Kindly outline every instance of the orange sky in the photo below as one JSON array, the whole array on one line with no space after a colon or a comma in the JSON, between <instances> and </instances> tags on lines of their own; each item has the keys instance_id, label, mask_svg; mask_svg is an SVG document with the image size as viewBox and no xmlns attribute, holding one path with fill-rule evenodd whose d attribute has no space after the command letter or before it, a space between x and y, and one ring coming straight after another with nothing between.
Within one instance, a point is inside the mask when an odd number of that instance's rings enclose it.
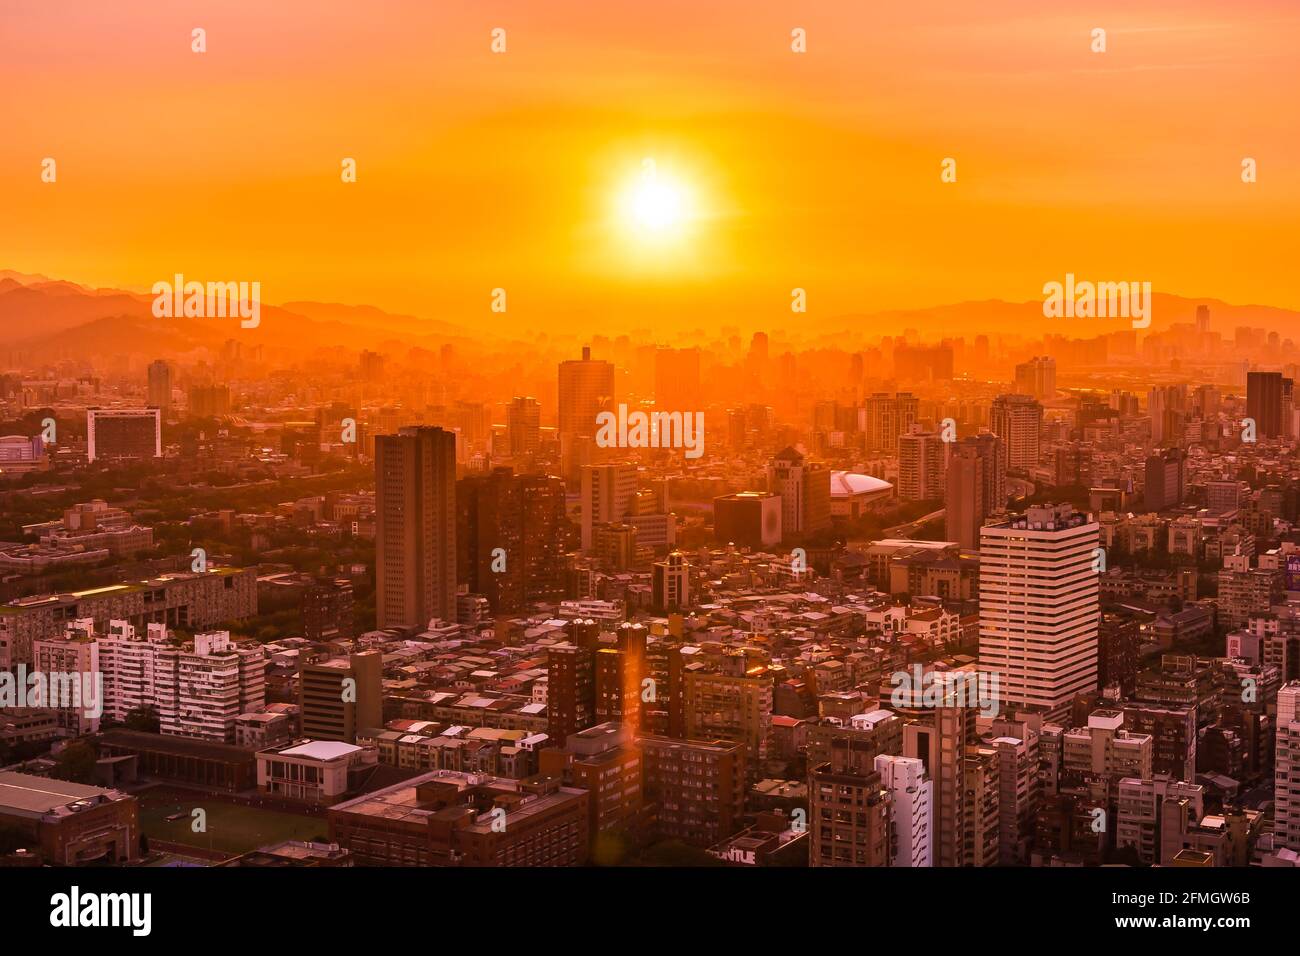
<instances>
[{"instance_id":1,"label":"orange sky","mask_svg":"<svg viewBox=\"0 0 1300 956\"><path fill-rule=\"evenodd\" d=\"M265 299L361 302L462 322L642 324L667 316L694 329L789 320L789 289L807 288L810 322L839 314L992 297L1026 301L1069 271L1090 279L1151 281L1157 290L1300 308L1294 257L1300 235L1299 8L1282 0L1135 5L1129 0L1089 2L718 2L298 0L70 0L56 4L0 0L0 75L6 131L0 142L0 267L141 290L169 276L260 281ZM686 228L663 243L638 242L614 212L622 185L636 180L643 156L686 185L693 199ZM507 316L488 313L491 288L508 289ZM1259 183L1240 183L1241 157L1259 161ZM341 158L357 158L359 183L340 183ZM1108 53L1089 52L1091 28L1108 29ZM190 29L207 28L208 53L190 53ZM790 53L791 28L807 29L808 53ZM942 158L958 160L958 183L939 182ZM508 53L492 55L489 31L506 28ZM58 183L39 181L44 156L57 159Z\"/></svg>"}]
</instances>

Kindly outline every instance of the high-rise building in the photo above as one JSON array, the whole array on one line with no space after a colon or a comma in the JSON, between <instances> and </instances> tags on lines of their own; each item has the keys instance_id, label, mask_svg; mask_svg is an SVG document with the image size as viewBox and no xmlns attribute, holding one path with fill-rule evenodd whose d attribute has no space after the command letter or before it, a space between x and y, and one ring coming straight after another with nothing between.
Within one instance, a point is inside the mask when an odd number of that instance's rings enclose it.
<instances>
[{"instance_id":1,"label":"high-rise building","mask_svg":"<svg viewBox=\"0 0 1300 956\"><path fill-rule=\"evenodd\" d=\"M547 734L553 740L562 740L596 723L596 673L595 656L599 647L600 624L592 620L577 618L566 624L567 641L550 646L547 651Z\"/></svg>"},{"instance_id":2,"label":"high-rise building","mask_svg":"<svg viewBox=\"0 0 1300 956\"><path fill-rule=\"evenodd\" d=\"M346 578L325 578L316 579L304 592L302 609L304 636L311 642L322 642L353 638L353 621L354 599L352 582Z\"/></svg>"},{"instance_id":3,"label":"high-rise building","mask_svg":"<svg viewBox=\"0 0 1300 956\"><path fill-rule=\"evenodd\" d=\"M1274 831L1276 840L1289 849L1300 852L1300 681L1292 681L1281 687L1277 697L1277 725L1275 745L1275 795Z\"/></svg>"},{"instance_id":4,"label":"high-rise building","mask_svg":"<svg viewBox=\"0 0 1300 956\"><path fill-rule=\"evenodd\" d=\"M458 581L465 584L471 593L485 596L494 612L513 612L522 609L525 601L522 543L523 533L523 503L520 484L510 468L495 468L490 474L469 476L458 480L456 494L457 520L456 534Z\"/></svg>"},{"instance_id":5,"label":"high-rise building","mask_svg":"<svg viewBox=\"0 0 1300 956\"><path fill-rule=\"evenodd\" d=\"M1155 445L1178 444L1182 439L1182 432L1189 412L1190 404L1186 383L1166 386L1156 386L1150 389L1148 396L1148 414L1150 421L1151 440Z\"/></svg>"},{"instance_id":6,"label":"high-rise building","mask_svg":"<svg viewBox=\"0 0 1300 956\"><path fill-rule=\"evenodd\" d=\"M515 397L507 407L507 435L509 451L512 457L524 457L536 454L540 446L540 405L535 398L528 397Z\"/></svg>"},{"instance_id":7,"label":"high-rise building","mask_svg":"<svg viewBox=\"0 0 1300 956\"><path fill-rule=\"evenodd\" d=\"M569 360L560 363L558 375L558 419L557 432L561 437L594 436L598 428L596 417L600 411L615 406L615 369L611 362L591 359L591 349L584 346L581 360Z\"/></svg>"},{"instance_id":8,"label":"high-rise building","mask_svg":"<svg viewBox=\"0 0 1300 956\"><path fill-rule=\"evenodd\" d=\"M1247 416L1255 421L1257 438L1277 438L1284 434L1284 391L1288 388L1290 380L1283 379L1282 372L1252 371L1247 373Z\"/></svg>"},{"instance_id":9,"label":"high-rise building","mask_svg":"<svg viewBox=\"0 0 1300 956\"><path fill-rule=\"evenodd\" d=\"M883 393L875 393L866 400L862 413L867 452L892 456L897 454L899 437L908 432L918 418L919 400L909 392L901 392L891 395Z\"/></svg>"},{"instance_id":10,"label":"high-rise building","mask_svg":"<svg viewBox=\"0 0 1300 956\"><path fill-rule=\"evenodd\" d=\"M685 676L685 697L686 735L694 739L725 739L743 745L747 764L753 775L767 758L772 722L773 684L769 667L753 663L741 652L725 653L714 668L688 671Z\"/></svg>"},{"instance_id":11,"label":"high-rise building","mask_svg":"<svg viewBox=\"0 0 1300 956\"><path fill-rule=\"evenodd\" d=\"M69 623L64 634L33 642L33 672L43 675L46 698L41 704L53 711L58 735L74 738L98 732L102 700L84 678L93 678L100 672L99 649L94 632L93 620L83 620ZM25 693L31 689L23 685L20 690Z\"/></svg>"},{"instance_id":12,"label":"high-rise building","mask_svg":"<svg viewBox=\"0 0 1300 956\"><path fill-rule=\"evenodd\" d=\"M1064 714L1075 694L1096 692L1098 677L1099 578L1096 556L1099 542L1098 522L1066 505L1033 507L1007 521L983 527L980 542L980 669L999 675L1003 706L1039 706L1055 716Z\"/></svg>"},{"instance_id":13,"label":"high-rise building","mask_svg":"<svg viewBox=\"0 0 1300 956\"><path fill-rule=\"evenodd\" d=\"M167 628L162 622L148 624L147 637L138 637L136 629L125 621L116 620L109 623L107 630L98 637L99 662L104 684L104 715L110 719L120 723L133 711L156 707L158 695L155 688L157 652L167 646Z\"/></svg>"},{"instance_id":14,"label":"high-rise building","mask_svg":"<svg viewBox=\"0 0 1300 956\"><path fill-rule=\"evenodd\" d=\"M932 784L932 856L935 866L954 867L974 865L971 844L968 838L969 816L967 809L970 802L966 788L964 762L966 748L976 741L976 710L948 700L935 707L913 708L906 712L912 718L903 728L903 756L920 759Z\"/></svg>"},{"instance_id":15,"label":"high-rise building","mask_svg":"<svg viewBox=\"0 0 1300 956\"><path fill-rule=\"evenodd\" d=\"M88 408L87 413L87 457L90 462L98 460L140 460L161 457L161 416L159 408Z\"/></svg>"},{"instance_id":16,"label":"high-rise building","mask_svg":"<svg viewBox=\"0 0 1300 956\"><path fill-rule=\"evenodd\" d=\"M1027 395L1037 399L1054 398L1056 389L1056 362L1054 358L1036 356L1015 367L1015 387L1018 394Z\"/></svg>"},{"instance_id":17,"label":"high-rise building","mask_svg":"<svg viewBox=\"0 0 1300 956\"><path fill-rule=\"evenodd\" d=\"M1040 458L1040 432L1044 408L1030 396L1013 394L996 397L991 407L989 425L991 432L1001 439L1006 450L1008 470L1023 471L1038 466Z\"/></svg>"},{"instance_id":18,"label":"high-rise building","mask_svg":"<svg viewBox=\"0 0 1300 956\"><path fill-rule=\"evenodd\" d=\"M397 435L377 436L375 446L376 489L375 502L376 530L376 618L378 628L397 627L426 628L431 618L456 621L456 442L454 434L439 428L422 426L401 428Z\"/></svg>"},{"instance_id":19,"label":"high-rise building","mask_svg":"<svg viewBox=\"0 0 1300 956\"><path fill-rule=\"evenodd\" d=\"M1145 466L1145 486L1144 497L1147 508L1154 512L1176 507L1182 502L1184 496L1186 467L1186 454L1181 448L1173 447L1164 449L1148 457Z\"/></svg>"},{"instance_id":20,"label":"high-rise building","mask_svg":"<svg viewBox=\"0 0 1300 956\"><path fill-rule=\"evenodd\" d=\"M205 385L198 384L190 386L188 393L189 413L196 417L217 417L227 415L231 412L230 389L225 385Z\"/></svg>"},{"instance_id":21,"label":"high-rise building","mask_svg":"<svg viewBox=\"0 0 1300 956\"><path fill-rule=\"evenodd\" d=\"M155 660L155 690L161 734L194 737L221 743L235 743L237 718L243 713L261 711L265 706L265 651L258 645L240 647L232 642L227 630L196 634L191 644L181 647L168 646L158 649Z\"/></svg>"},{"instance_id":22,"label":"high-rise building","mask_svg":"<svg viewBox=\"0 0 1300 956\"><path fill-rule=\"evenodd\" d=\"M641 715L646 688L643 684L647 676L647 648L648 632L644 625L625 622L616 629L616 642L612 645L601 645L594 655L595 697L595 719L601 723L610 722L627 724L635 734L643 731L643 721Z\"/></svg>"},{"instance_id":23,"label":"high-rise building","mask_svg":"<svg viewBox=\"0 0 1300 956\"><path fill-rule=\"evenodd\" d=\"M521 538L524 597L527 602L545 601L555 603L563 598L565 586L565 556L575 545L572 525L566 515L566 497L563 479L546 475L523 475L518 478L522 503L522 529Z\"/></svg>"},{"instance_id":24,"label":"high-rise building","mask_svg":"<svg viewBox=\"0 0 1300 956\"><path fill-rule=\"evenodd\" d=\"M917 425L910 432L899 437L898 446L899 473L896 488L900 500L909 501L933 500L944 497L945 477L945 445L938 433L921 431Z\"/></svg>"},{"instance_id":25,"label":"high-rise building","mask_svg":"<svg viewBox=\"0 0 1300 956\"><path fill-rule=\"evenodd\" d=\"M708 848L732 834L740 827L746 789L744 745L720 740L686 740L647 735L635 738L643 756L645 797L658 805L654 829L660 840L679 840L692 846Z\"/></svg>"},{"instance_id":26,"label":"high-rise building","mask_svg":"<svg viewBox=\"0 0 1300 956\"><path fill-rule=\"evenodd\" d=\"M977 550L979 546L979 534L985 518L984 477L985 461L977 445L963 442L955 445L948 464L945 485L945 535L948 540L957 542L963 550Z\"/></svg>"},{"instance_id":27,"label":"high-rise building","mask_svg":"<svg viewBox=\"0 0 1300 956\"><path fill-rule=\"evenodd\" d=\"M595 544L594 529L597 525L619 522L632 513L637 489L637 470L636 465L625 463L584 466L581 470L581 546L584 551L590 551Z\"/></svg>"},{"instance_id":28,"label":"high-rise building","mask_svg":"<svg viewBox=\"0 0 1300 956\"><path fill-rule=\"evenodd\" d=\"M809 816L810 850L809 865L815 867L886 867L893 863L892 850L895 842L892 823L892 795L871 763L850 751L836 750L831 762L809 767Z\"/></svg>"},{"instance_id":29,"label":"high-rise building","mask_svg":"<svg viewBox=\"0 0 1300 956\"><path fill-rule=\"evenodd\" d=\"M974 444L979 450L984 463L982 471L984 508L985 515L992 515L1004 512L1007 505L1006 477L1007 467L1006 444L994 433L982 430L980 433L962 440L963 443Z\"/></svg>"},{"instance_id":30,"label":"high-rise building","mask_svg":"<svg viewBox=\"0 0 1300 956\"><path fill-rule=\"evenodd\" d=\"M920 759L882 754L875 756L874 768L881 778L881 785L891 794L891 855L894 867L928 867L933 865L932 827L933 805L933 786Z\"/></svg>"},{"instance_id":31,"label":"high-rise building","mask_svg":"<svg viewBox=\"0 0 1300 956\"><path fill-rule=\"evenodd\" d=\"M793 447L787 447L778 453L767 465L767 489L769 493L780 495L782 502L782 531L785 536L813 534L831 526L831 475L824 463L811 461Z\"/></svg>"},{"instance_id":32,"label":"high-rise building","mask_svg":"<svg viewBox=\"0 0 1300 956\"><path fill-rule=\"evenodd\" d=\"M673 551L661 561L654 564L652 578L652 599L654 607L666 611L675 611L690 608L690 566L685 557L680 551Z\"/></svg>"},{"instance_id":33,"label":"high-rise building","mask_svg":"<svg viewBox=\"0 0 1300 956\"><path fill-rule=\"evenodd\" d=\"M382 654L375 649L301 666L299 680L299 699L303 736L315 740L334 740L354 744L358 731L379 728L383 725Z\"/></svg>"},{"instance_id":34,"label":"high-rise building","mask_svg":"<svg viewBox=\"0 0 1300 956\"><path fill-rule=\"evenodd\" d=\"M635 732L626 723L606 722L568 736L561 746L543 748L539 754L539 771L541 775L559 777L564 785L586 790L589 794L589 826L596 862L613 862L604 856L618 848L604 842L631 835L636 839L642 826L643 788L643 756L634 742Z\"/></svg>"},{"instance_id":35,"label":"high-rise building","mask_svg":"<svg viewBox=\"0 0 1300 956\"><path fill-rule=\"evenodd\" d=\"M147 371L147 385L148 405L164 411L171 406L171 398L172 378L170 365L164 360L159 359L149 364Z\"/></svg>"}]
</instances>

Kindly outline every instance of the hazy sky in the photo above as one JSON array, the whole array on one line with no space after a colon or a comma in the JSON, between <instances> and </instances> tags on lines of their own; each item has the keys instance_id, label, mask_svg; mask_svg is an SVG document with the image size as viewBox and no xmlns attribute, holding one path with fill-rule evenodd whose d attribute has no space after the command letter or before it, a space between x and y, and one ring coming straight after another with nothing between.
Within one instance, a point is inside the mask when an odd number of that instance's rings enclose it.
<instances>
[{"instance_id":1,"label":"hazy sky","mask_svg":"<svg viewBox=\"0 0 1300 956\"><path fill-rule=\"evenodd\" d=\"M1048 279L1140 280L1170 292L1300 308L1294 261L1300 235L1300 7L1282 0L1134 4L1133 0L1073 2L666 0L409 0L167 0L0 0L0 100L0 267L141 290L178 271L202 280L260 280L265 299L360 302L457 321L539 323L672 320L702 327L789 317L790 288L808 289L809 318L981 298L1036 299ZM681 217L652 235L630 214L649 157ZM494 287L508 290L507 316L488 313ZM1258 160L1258 183L1241 183L1242 157ZM191 53L192 28L207 29L207 53ZM41 183L42 158L56 158L58 182ZM342 158L356 158L358 182L341 183ZM1092 28L1107 30L1107 53L1090 52ZM957 183L940 183L943 158L957 160ZM790 52L793 28L807 30L807 53ZM506 29L506 54L491 53L493 27Z\"/></svg>"}]
</instances>

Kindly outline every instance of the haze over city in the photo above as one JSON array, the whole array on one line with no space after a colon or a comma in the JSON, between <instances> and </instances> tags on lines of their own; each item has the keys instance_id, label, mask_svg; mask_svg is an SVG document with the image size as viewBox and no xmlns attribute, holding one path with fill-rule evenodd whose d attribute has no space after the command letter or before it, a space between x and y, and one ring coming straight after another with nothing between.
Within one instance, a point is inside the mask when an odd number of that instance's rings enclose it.
<instances>
[{"instance_id":1,"label":"haze over city","mask_svg":"<svg viewBox=\"0 0 1300 956\"><path fill-rule=\"evenodd\" d=\"M530 902L539 866L560 906L615 893L657 907L663 870L767 870L762 888L718 872L706 891L721 914L785 895L835 915L871 894L883 927L913 929L1014 897L1026 934L1071 899L1079 926L1234 930L1282 920L1273 871L1300 866L1300 295L1293 275L1300 219L1300 137L1294 115L1300 12L1288 3L911 3L418 3L0 2L0 84L10 91L0 161L0 871L16 870L42 924L183 938L196 867L241 899L238 927L300 918L358 920L356 886L404 902L416 868L512 870L437 891ZM286 876L265 896L246 869L329 868L338 888ZM810 881L806 868L873 868L869 882Z\"/></svg>"}]
</instances>

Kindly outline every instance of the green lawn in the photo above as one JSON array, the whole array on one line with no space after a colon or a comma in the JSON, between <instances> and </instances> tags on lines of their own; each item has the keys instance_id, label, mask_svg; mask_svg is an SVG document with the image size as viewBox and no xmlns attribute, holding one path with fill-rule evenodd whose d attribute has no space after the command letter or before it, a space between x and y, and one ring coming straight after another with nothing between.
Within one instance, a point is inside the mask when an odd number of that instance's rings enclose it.
<instances>
[{"instance_id":1,"label":"green lawn","mask_svg":"<svg viewBox=\"0 0 1300 956\"><path fill-rule=\"evenodd\" d=\"M249 851L258 847L288 839L308 841L327 834L329 825L324 818L301 816L274 810L222 803L202 793L165 792L141 794L140 824L143 832L150 838L191 846L218 850L234 854ZM206 832L194 832L192 810L200 808L206 812ZM183 811L186 816L168 822L164 817Z\"/></svg>"}]
</instances>

